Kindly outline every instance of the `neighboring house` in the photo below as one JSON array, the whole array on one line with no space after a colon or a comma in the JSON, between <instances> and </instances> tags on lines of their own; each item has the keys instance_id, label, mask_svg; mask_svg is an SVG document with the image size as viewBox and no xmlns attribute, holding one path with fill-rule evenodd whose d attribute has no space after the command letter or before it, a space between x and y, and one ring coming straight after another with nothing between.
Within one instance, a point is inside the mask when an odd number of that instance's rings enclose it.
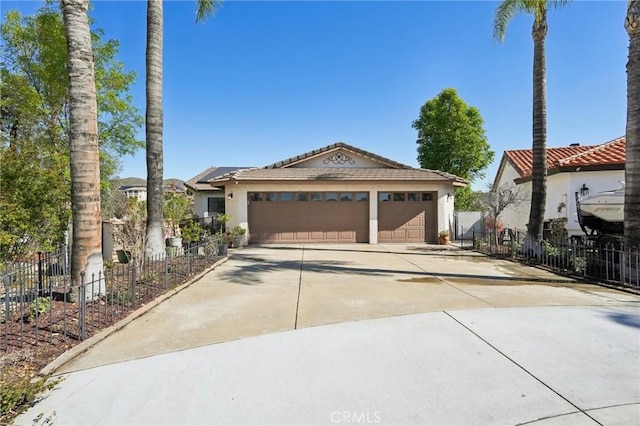
<instances>
[{"instance_id":1,"label":"neighboring house","mask_svg":"<svg viewBox=\"0 0 640 426\"><path fill-rule=\"evenodd\" d=\"M177 195L184 194L186 193L186 189L184 185L180 183L172 182L166 186L166 183L163 187L163 193L166 194L173 194Z\"/></svg>"},{"instance_id":2,"label":"neighboring house","mask_svg":"<svg viewBox=\"0 0 640 426\"><path fill-rule=\"evenodd\" d=\"M146 186L136 185L123 185L118 188L121 193L130 198L135 198L139 201L147 201L147 190Z\"/></svg>"},{"instance_id":3,"label":"neighboring house","mask_svg":"<svg viewBox=\"0 0 640 426\"><path fill-rule=\"evenodd\" d=\"M551 219L566 218L566 228L569 236L583 234L578 222L575 199L575 193L592 194L603 191L620 188L624 179L626 143L625 137L621 137L600 145L584 146L573 144L568 147L547 148L547 193L545 209L545 228ZM499 218L505 227L525 231L529 216L530 209L532 158L532 149L526 150L513 150L505 151L493 184L494 188L506 183L511 183L523 189L529 201L505 209Z\"/></svg>"},{"instance_id":4,"label":"neighboring house","mask_svg":"<svg viewBox=\"0 0 640 426\"><path fill-rule=\"evenodd\" d=\"M230 226L239 225L247 229L250 243L358 242L373 244L395 242L436 242L439 230L451 230L453 219L453 194L455 187L467 185L465 179L443 172L414 168L343 143L337 143L260 168L241 168L223 173L222 169L209 169L189 181L187 185L198 193L203 193L196 205L202 213L204 198L208 199L207 214L211 214L211 200L224 199L226 212L231 214ZM208 182L212 189L204 189L203 182Z\"/></svg>"}]
</instances>

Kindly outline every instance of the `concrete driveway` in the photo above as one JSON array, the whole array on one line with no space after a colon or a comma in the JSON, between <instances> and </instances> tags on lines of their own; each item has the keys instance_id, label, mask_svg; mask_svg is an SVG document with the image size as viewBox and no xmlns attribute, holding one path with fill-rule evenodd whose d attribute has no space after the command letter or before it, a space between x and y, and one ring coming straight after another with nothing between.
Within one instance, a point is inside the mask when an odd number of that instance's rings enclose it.
<instances>
[{"instance_id":1,"label":"concrete driveway","mask_svg":"<svg viewBox=\"0 0 640 426\"><path fill-rule=\"evenodd\" d=\"M422 245L307 245L250 247L235 251L227 262L60 369L66 378L51 395L18 419L17 424L28 424L39 414L59 424L324 424L347 423L421 424L640 424L640 296L576 282L540 270L456 249Z\"/></svg>"}]
</instances>

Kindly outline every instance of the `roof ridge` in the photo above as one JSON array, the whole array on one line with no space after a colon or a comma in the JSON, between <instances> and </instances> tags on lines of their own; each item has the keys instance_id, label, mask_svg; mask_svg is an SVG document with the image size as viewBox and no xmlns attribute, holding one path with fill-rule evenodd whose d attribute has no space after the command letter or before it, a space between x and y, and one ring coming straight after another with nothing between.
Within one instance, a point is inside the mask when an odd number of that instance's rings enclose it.
<instances>
[{"instance_id":1,"label":"roof ridge","mask_svg":"<svg viewBox=\"0 0 640 426\"><path fill-rule=\"evenodd\" d=\"M578 158L595 153L601 151L605 149L610 145L620 142L627 137L623 136L598 145L596 145L591 148L579 153L574 154L565 158L557 160L558 165L562 166L562 165L567 163Z\"/></svg>"},{"instance_id":2,"label":"roof ridge","mask_svg":"<svg viewBox=\"0 0 640 426\"><path fill-rule=\"evenodd\" d=\"M186 181L185 180L185 184L193 185L198 183L199 180L204 177L208 174L216 169L221 168L218 166L212 165L203 171L192 178Z\"/></svg>"},{"instance_id":3,"label":"roof ridge","mask_svg":"<svg viewBox=\"0 0 640 426\"><path fill-rule=\"evenodd\" d=\"M400 169L408 169L413 167L404 164L354 146L341 141L340 141L317 149L270 164L264 167L265 169L276 168L284 168L289 165L292 165L311 157L339 148L343 148L358 154L375 162L382 163L396 167Z\"/></svg>"},{"instance_id":4,"label":"roof ridge","mask_svg":"<svg viewBox=\"0 0 640 426\"><path fill-rule=\"evenodd\" d=\"M207 182L211 182L213 180L230 177L228 178L234 178L246 171L260 169L259 167L251 167L247 168L243 168L232 171L218 176L215 176Z\"/></svg>"}]
</instances>

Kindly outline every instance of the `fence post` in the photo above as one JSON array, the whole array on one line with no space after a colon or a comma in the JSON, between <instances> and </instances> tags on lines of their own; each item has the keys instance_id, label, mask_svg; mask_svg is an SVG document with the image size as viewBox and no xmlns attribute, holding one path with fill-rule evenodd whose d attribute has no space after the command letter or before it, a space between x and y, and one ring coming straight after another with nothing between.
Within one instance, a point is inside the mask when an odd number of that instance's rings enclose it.
<instances>
[{"instance_id":1,"label":"fence post","mask_svg":"<svg viewBox=\"0 0 640 426\"><path fill-rule=\"evenodd\" d=\"M133 262L132 274L131 291L131 296L132 306L135 306L136 302L136 289L137 271L136 262Z\"/></svg>"},{"instance_id":2,"label":"fence post","mask_svg":"<svg viewBox=\"0 0 640 426\"><path fill-rule=\"evenodd\" d=\"M79 286L79 299L80 307L79 330L79 337L81 341L85 340L86 336L86 288L85 284L86 270L81 273L81 282Z\"/></svg>"},{"instance_id":3,"label":"fence post","mask_svg":"<svg viewBox=\"0 0 640 426\"><path fill-rule=\"evenodd\" d=\"M5 305L4 320L5 328L4 326L5 331L4 336L4 349L7 350L8 348L8 330L10 310L10 306L11 292L10 294L11 284L10 275L8 274L3 278L3 283L5 287Z\"/></svg>"},{"instance_id":4,"label":"fence post","mask_svg":"<svg viewBox=\"0 0 640 426\"><path fill-rule=\"evenodd\" d=\"M190 252L191 252L190 248L187 248L187 275L191 275L191 256Z\"/></svg>"},{"instance_id":5,"label":"fence post","mask_svg":"<svg viewBox=\"0 0 640 426\"><path fill-rule=\"evenodd\" d=\"M42 296L44 292L44 289L43 280L44 282L43 264L42 252L38 250L38 296Z\"/></svg>"},{"instance_id":6,"label":"fence post","mask_svg":"<svg viewBox=\"0 0 640 426\"><path fill-rule=\"evenodd\" d=\"M164 288L166 289L168 285L168 275L169 273L168 268L169 268L168 264L168 260L169 256L167 255L168 256L164 256Z\"/></svg>"}]
</instances>

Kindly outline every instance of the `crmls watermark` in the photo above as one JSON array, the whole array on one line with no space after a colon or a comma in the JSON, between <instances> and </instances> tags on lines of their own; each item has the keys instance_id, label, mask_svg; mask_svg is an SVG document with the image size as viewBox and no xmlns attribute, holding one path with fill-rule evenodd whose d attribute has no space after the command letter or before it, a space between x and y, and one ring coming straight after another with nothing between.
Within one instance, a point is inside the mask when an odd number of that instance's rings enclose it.
<instances>
[{"instance_id":1,"label":"crmls watermark","mask_svg":"<svg viewBox=\"0 0 640 426\"><path fill-rule=\"evenodd\" d=\"M334 411L330 413L330 422L338 424L376 424L381 423L382 419L381 414L379 411L370 412L372 411Z\"/></svg>"}]
</instances>

